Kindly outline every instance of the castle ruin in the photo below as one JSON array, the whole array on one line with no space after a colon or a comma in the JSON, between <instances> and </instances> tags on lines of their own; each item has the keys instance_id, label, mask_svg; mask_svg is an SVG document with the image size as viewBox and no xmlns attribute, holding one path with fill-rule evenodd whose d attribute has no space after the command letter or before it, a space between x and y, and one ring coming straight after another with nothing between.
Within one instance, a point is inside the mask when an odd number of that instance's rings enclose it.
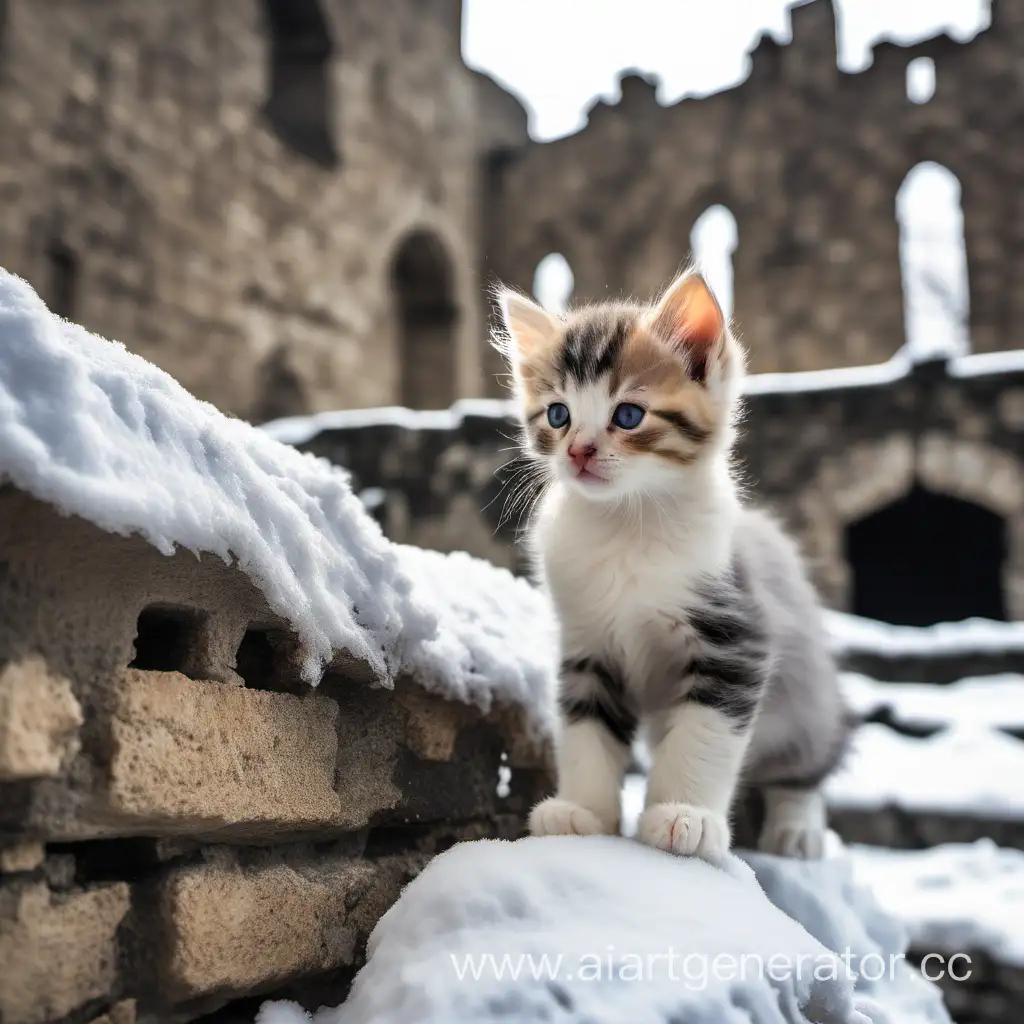
<instances>
[{"instance_id":1,"label":"castle ruin","mask_svg":"<svg viewBox=\"0 0 1024 1024\"><path fill-rule=\"evenodd\" d=\"M595 103L582 131L551 143L529 141L523 106L460 58L460 0L261 0L215 7L196 0L149 6L114 0L86 7L53 0L6 0L0 7L0 190L7 212L0 230L0 263L32 281L56 310L109 337L121 337L204 399L256 421L302 412L395 404L441 409L459 397L502 393L486 343L487 285L497 277L529 291L538 262L549 252L563 253L574 270L577 300L624 292L647 296L669 279L687 254L692 225L709 206L723 203L736 217L735 315L757 371L813 369L883 361L902 346L904 321L894 197L909 172L923 160L941 163L960 179L970 286L969 333L977 353L1014 347L1024 214L1015 189L1024 96L1016 57L1024 43L1024 12L1005 0L994 0L990 27L967 45L941 35L911 47L879 43L868 71L846 75L836 65L836 19L831 0L815 0L792 8L793 42L783 47L765 36L754 49L747 81L711 96L659 107L653 82L634 74L623 77L621 101ZM937 88L926 104L907 99L906 67L919 57L934 61Z\"/></svg>"}]
</instances>

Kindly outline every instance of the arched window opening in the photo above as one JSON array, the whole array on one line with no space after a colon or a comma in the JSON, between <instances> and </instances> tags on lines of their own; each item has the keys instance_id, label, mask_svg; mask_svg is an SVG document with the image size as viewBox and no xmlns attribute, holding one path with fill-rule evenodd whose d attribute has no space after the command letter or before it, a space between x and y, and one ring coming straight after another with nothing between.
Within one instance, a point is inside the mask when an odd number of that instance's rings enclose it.
<instances>
[{"instance_id":1,"label":"arched window opening","mask_svg":"<svg viewBox=\"0 0 1024 1024\"><path fill-rule=\"evenodd\" d=\"M924 162L914 167L905 178L896 196L896 212L899 226L906 346L912 359L922 361L964 354L969 350L969 305L968 272L960 184L956 176L946 168L933 162Z\"/></svg>"},{"instance_id":2,"label":"arched window opening","mask_svg":"<svg viewBox=\"0 0 1024 1024\"><path fill-rule=\"evenodd\" d=\"M392 266L392 283L397 305L400 339L399 347L401 403L409 408L422 409L446 408L455 400L457 307L455 303L452 265L444 246L437 237L427 231L415 231L401 244Z\"/></svg>"},{"instance_id":3,"label":"arched window opening","mask_svg":"<svg viewBox=\"0 0 1024 1024\"><path fill-rule=\"evenodd\" d=\"M1001 517L977 505L915 486L905 497L849 526L846 532L846 555L853 579L853 613L890 623L919 626L974 617L1006 620L1002 570L1007 554L1006 523Z\"/></svg>"},{"instance_id":4,"label":"arched window opening","mask_svg":"<svg viewBox=\"0 0 1024 1024\"><path fill-rule=\"evenodd\" d=\"M540 260L536 268L533 281L533 295L543 307L553 313L563 313L567 309L574 290L574 276L570 264L561 253L553 252L546 255Z\"/></svg>"},{"instance_id":5,"label":"arched window opening","mask_svg":"<svg viewBox=\"0 0 1024 1024\"><path fill-rule=\"evenodd\" d=\"M694 258L712 289L726 317L732 317L734 305L733 256L738 244L738 230L735 218L727 207L717 204L704 211L694 224L691 233L691 250Z\"/></svg>"},{"instance_id":6,"label":"arched window opening","mask_svg":"<svg viewBox=\"0 0 1024 1024\"><path fill-rule=\"evenodd\" d=\"M265 119L284 143L297 153L323 166L332 167L339 160L333 132L333 108L330 69L333 47L327 22L318 0L263 0L266 21L270 37L269 94L263 108Z\"/></svg>"},{"instance_id":7,"label":"arched window opening","mask_svg":"<svg viewBox=\"0 0 1024 1024\"><path fill-rule=\"evenodd\" d=\"M934 61L931 57L923 56L913 59L908 63L906 73L906 87L908 99L914 104L924 104L930 101L934 95L936 88L936 70Z\"/></svg>"},{"instance_id":8,"label":"arched window opening","mask_svg":"<svg viewBox=\"0 0 1024 1024\"><path fill-rule=\"evenodd\" d=\"M78 259L71 249L59 240L53 240L47 248L46 253L48 279L46 286L47 301L51 311L66 319L74 319L77 305L79 268Z\"/></svg>"}]
</instances>

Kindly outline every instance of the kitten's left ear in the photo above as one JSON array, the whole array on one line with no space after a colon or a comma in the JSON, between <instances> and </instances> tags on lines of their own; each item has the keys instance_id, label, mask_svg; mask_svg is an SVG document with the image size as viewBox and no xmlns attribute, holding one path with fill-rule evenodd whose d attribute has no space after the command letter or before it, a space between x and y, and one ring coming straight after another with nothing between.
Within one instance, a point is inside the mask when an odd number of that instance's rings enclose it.
<instances>
[{"instance_id":1,"label":"kitten's left ear","mask_svg":"<svg viewBox=\"0 0 1024 1024\"><path fill-rule=\"evenodd\" d=\"M725 356L726 322L718 302L701 274L692 272L681 275L667 290L650 316L649 325L653 333L685 356L690 378L700 383L706 383L712 362Z\"/></svg>"}]
</instances>

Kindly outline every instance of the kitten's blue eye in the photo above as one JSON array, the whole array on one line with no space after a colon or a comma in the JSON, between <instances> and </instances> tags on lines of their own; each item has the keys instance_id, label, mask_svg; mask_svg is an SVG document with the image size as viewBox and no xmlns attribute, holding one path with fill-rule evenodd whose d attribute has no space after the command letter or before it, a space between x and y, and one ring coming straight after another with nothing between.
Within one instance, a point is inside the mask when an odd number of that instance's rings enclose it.
<instances>
[{"instance_id":1,"label":"kitten's blue eye","mask_svg":"<svg viewBox=\"0 0 1024 1024\"><path fill-rule=\"evenodd\" d=\"M616 426L626 430L632 430L640 424L645 415L645 409L638 405L631 403L620 403L613 412L612 421Z\"/></svg>"},{"instance_id":2,"label":"kitten's blue eye","mask_svg":"<svg viewBox=\"0 0 1024 1024\"><path fill-rule=\"evenodd\" d=\"M563 403L557 402L551 404L547 410L547 418L550 425L556 429L564 427L569 423L570 417L568 407Z\"/></svg>"}]
</instances>

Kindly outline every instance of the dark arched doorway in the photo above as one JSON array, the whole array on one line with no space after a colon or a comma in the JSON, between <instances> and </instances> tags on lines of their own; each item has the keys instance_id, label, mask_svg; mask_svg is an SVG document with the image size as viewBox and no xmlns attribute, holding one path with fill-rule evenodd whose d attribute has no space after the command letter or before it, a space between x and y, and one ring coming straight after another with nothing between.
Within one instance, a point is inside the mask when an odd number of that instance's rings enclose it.
<instances>
[{"instance_id":1,"label":"dark arched doorway","mask_svg":"<svg viewBox=\"0 0 1024 1024\"><path fill-rule=\"evenodd\" d=\"M454 401L456 394L456 336L457 309L454 301L452 266L441 240L427 231L416 231L407 237L398 249L392 267L392 280L397 308L400 337L399 349L401 403L409 408L428 409L446 408Z\"/></svg>"},{"instance_id":2,"label":"dark arched doorway","mask_svg":"<svg viewBox=\"0 0 1024 1024\"><path fill-rule=\"evenodd\" d=\"M310 410L302 380L291 365L287 350L283 347L278 347L264 360L257 372L257 395L250 417L251 421L258 424L286 417L300 415Z\"/></svg>"},{"instance_id":3,"label":"dark arched doorway","mask_svg":"<svg viewBox=\"0 0 1024 1024\"><path fill-rule=\"evenodd\" d=\"M1003 518L977 505L915 486L905 497L851 525L846 532L846 555L853 577L853 613L896 624L920 626L975 617L1004 620L1006 616L1001 574L1006 554L1006 527Z\"/></svg>"}]
</instances>

